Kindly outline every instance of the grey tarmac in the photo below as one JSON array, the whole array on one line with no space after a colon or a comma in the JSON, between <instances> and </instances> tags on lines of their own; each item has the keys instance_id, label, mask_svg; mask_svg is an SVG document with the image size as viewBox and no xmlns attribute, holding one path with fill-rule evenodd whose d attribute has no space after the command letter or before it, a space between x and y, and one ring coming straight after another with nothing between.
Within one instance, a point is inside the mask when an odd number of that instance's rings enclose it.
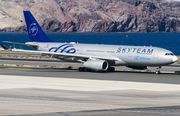
<instances>
[{"instance_id":1,"label":"grey tarmac","mask_svg":"<svg viewBox=\"0 0 180 116\"><path fill-rule=\"evenodd\" d=\"M60 68L41 68L19 67L0 66L0 73L0 115L29 116L111 116L180 116L180 75L172 73L168 73L179 69L179 65L174 65L172 66L168 66L163 69L163 73L159 75L155 75L154 72L140 72L124 68L123 70L118 70L112 73L92 72L80 72L76 69ZM45 63L50 64L54 62L55 64L59 63L63 66L81 66L81 64L64 62L60 61L55 62L54 60L49 62L45 60L39 63ZM6 62L11 64L18 63L26 63L32 64L32 63L36 64L40 61L3 60L1 60L0 63Z\"/></svg>"},{"instance_id":2,"label":"grey tarmac","mask_svg":"<svg viewBox=\"0 0 180 116\"><path fill-rule=\"evenodd\" d=\"M39 68L21 67L12 67L0 66L0 75L10 75L29 76L50 77L54 77L57 78L62 77L66 78L83 79L102 80L124 81L137 82L159 83L172 84L180 84L180 76L179 74L169 73L163 73L159 75L155 75L155 73L153 72L145 72L129 71L125 71L107 72L80 72L76 69L70 69L52 68Z\"/></svg>"}]
</instances>

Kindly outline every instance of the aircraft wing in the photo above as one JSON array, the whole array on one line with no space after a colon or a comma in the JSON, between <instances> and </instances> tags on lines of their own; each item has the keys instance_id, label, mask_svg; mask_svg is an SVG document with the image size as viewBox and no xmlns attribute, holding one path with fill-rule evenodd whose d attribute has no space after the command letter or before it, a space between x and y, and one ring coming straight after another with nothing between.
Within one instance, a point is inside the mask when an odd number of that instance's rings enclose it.
<instances>
[{"instance_id":1,"label":"aircraft wing","mask_svg":"<svg viewBox=\"0 0 180 116\"><path fill-rule=\"evenodd\" d=\"M40 51L26 50L13 49L12 51L27 52L38 53L46 55L50 55L63 56L71 57L82 58L89 58L87 59L92 58L94 58L107 60L114 61L122 61L122 60L116 57L110 57L112 56L107 57L97 56L88 55L74 54L60 53L52 52Z\"/></svg>"}]
</instances>

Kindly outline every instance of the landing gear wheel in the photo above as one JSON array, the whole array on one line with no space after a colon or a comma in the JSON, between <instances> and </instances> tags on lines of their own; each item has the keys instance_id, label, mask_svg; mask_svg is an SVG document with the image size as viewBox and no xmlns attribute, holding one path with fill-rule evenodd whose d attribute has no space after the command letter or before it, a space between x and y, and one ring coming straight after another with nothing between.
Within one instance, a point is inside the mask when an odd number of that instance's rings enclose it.
<instances>
[{"instance_id":1,"label":"landing gear wheel","mask_svg":"<svg viewBox=\"0 0 180 116\"><path fill-rule=\"evenodd\" d=\"M84 68L84 72L87 72L89 70L86 68Z\"/></svg>"},{"instance_id":2,"label":"landing gear wheel","mask_svg":"<svg viewBox=\"0 0 180 116\"><path fill-rule=\"evenodd\" d=\"M86 68L82 67L80 67L79 70L79 72L91 72L91 69Z\"/></svg>"},{"instance_id":3,"label":"landing gear wheel","mask_svg":"<svg viewBox=\"0 0 180 116\"><path fill-rule=\"evenodd\" d=\"M156 71L156 75L157 75L161 73L160 68L161 70L161 66L159 66Z\"/></svg>"},{"instance_id":4,"label":"landing gear wheel","mask_svg":"<svg viewBox=\"0 0 180 116\"><path fill-rule=\"evenodd\" d=\"M161 73L160 71L156 71L156 75L157 75Z\"/></svg>"},{"instance_id":5,"label":"landing gear wheel","mask_svg":"<svg viewBox=\"0 0 180 116\"><path fill-rule=\"evenodd\" d=\"M110 67L110 71L113 72L115 71L115 68L114 67Z\"/></svg>"},{"instance_id":6,"label":"landing gear wheel","mask_svg":"<svg viewBox=\"0 0 180 116\"><path fill-rule=\"evenodd\" d=\"M109 67L107 71L110 72L114 72L115 70L115 68L113 67Z\"/></svg>"},{"instance_id":7,"label":"landing gear wheel","mask_svg":"<svg viewBox=\"0 0 180 116\"><path fill-rule=\"evenodd\" d=\"M84 70L83 66L82 68L81 66L79 69L79 72L83 72Z\"/></svg>"}]
</instances>

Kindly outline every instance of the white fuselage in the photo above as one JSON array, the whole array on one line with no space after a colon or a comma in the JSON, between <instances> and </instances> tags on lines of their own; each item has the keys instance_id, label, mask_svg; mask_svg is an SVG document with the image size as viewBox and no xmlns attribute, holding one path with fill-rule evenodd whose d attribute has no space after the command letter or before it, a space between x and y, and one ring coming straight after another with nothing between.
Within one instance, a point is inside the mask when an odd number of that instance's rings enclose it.
<instances>
[{"instance_id":1,"label":"white fuselage","mask_svg":"<svg viewBox=\"0 0 180 116\"><path fill-rule=\"evenodd\" d=\"M26 43L31 44L37 45L39 46L37 50L42 51L60 53L62 53L78 55L86 55L92 57L96 56L100 56L106 58L111 58L118 59L120 60L109 61L109 62L111 66L124 65L147 66L161 66L171 64L177 61L179 59L170 51L162 48L154 47L133 46L115 45L107 45L89 44L63 43L59 43L47 42L49 43L41 42L28 42ZM62 59L64 60L69 60L68 56L67 58Z\"/></svg>"}]
</instances>

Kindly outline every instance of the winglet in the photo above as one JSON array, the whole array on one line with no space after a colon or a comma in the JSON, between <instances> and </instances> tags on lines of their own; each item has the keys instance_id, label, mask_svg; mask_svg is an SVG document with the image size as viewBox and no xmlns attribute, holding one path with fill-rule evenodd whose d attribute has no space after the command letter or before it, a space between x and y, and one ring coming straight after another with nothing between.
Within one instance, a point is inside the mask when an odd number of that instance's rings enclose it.
<instances>
[{"instance_id":1,"label":"winglet","mask_svg":"<svg viewBox=\"0 0 180 116\"><path fill-rule=\"evenodd\" d=\"M37 21L36 20L33 16L30 11L23 11L25 19L28 32L29 38L31 42L52 42L54 41L50 40L41 28Z\"/></svg>"}]
</instances>

